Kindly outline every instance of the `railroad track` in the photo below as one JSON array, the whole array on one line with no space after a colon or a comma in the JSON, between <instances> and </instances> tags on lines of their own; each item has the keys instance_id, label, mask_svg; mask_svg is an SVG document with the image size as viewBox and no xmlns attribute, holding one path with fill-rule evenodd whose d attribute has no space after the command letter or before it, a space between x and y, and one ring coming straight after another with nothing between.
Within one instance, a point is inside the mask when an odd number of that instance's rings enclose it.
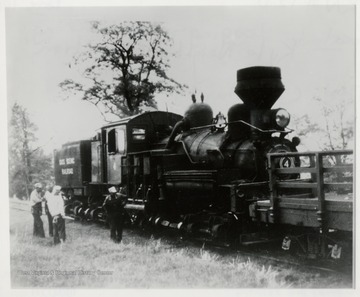
<instances>
[{"instance_id":1,"label":"railroad track","mask_svg":"<svg viewBox=\"0 0 360 297\"><path fill-rule=\"evenodd\" d=\"M341 266L337 263L333 262L332 261L330 265L325 263L322 264L318 263L323 260L312 260L301 257L296 258L295 256L287 255L281 254L283 255L275 256L263 255L260 247L260 249L255 252L241 250L237 250L236 253L243 256L247 256L268 261L270 262L293 267L294 266L301 268L333 273L343 273L348 275L352 275L352 265L347 267ZM282 252L276 252L276 247L271 248L273 254L280 253ZM280 249L278 246L278 250Z\"/></svg>"},{"instance_id":2,"label":"railroad track","mask_svg":"<svg viewBox=\"0 0 360 297\"><path fill-rule=\"evenodd\" d=\"M295 266L304 270L310 270L316 272L342 274L349 277L352 276L352 265L339 265L339 261L333 260L320 260L308 259L287 253L281 249L281 242L270 243L236 248L214 244L213 242L191 237L184 238L175 234L174 230L161 230L152 228L145 232L138 228L134 227L130 229L135 232L137 236L144 237L144 241L154 235L156 239L165 239L170 244L180 248L193 247L201 249L204 249L220 256L226 256L236 258L237 256L248 257L253 260L261 260L273 266L287 267L287 268Z\"/></svg>"},{"instance_id":3,"label":"railroad track","mask_svg":"<svg viewBox=\"0 0 360 297\"><path fill-rule=\"evenodd\" d=\"M14 199L9 199L9 207L12 209L14 209L22 211L30 212L31 207L29 201L18 200Z\"/></svg>"},{"instance_id":4,"label":"railroad track","mask_svg":"<svg viewBox=\"0 0 360 297\"><path fill-rule=\"evenodd\" d=\"M328 262L316 260L312 260L296 257L282 252L279 245L271 244L259 245L252 247L231 248L226 246L221 246L210 241L191 237L182 238L169 230L166 231L154 228L145 232L139 228L130 227L130 229L138 235L136 236L147 237L154 235L158 238L164 238L170 243L179 248L183 247L192 246L201 249L205 248L210 251L220 255L235 256L246 256L253 259L260 259L268 262L274 266L279 265L290 267L295 266L299 268L308 269L321 272L336 273L342 273L348 275L352 275L353 272L352 265L339 265L339 262L333 261ZM30 203L26 201L10 199L9 206L12 209L26 212L30 212Z\"/></svg>"}]
</instances>

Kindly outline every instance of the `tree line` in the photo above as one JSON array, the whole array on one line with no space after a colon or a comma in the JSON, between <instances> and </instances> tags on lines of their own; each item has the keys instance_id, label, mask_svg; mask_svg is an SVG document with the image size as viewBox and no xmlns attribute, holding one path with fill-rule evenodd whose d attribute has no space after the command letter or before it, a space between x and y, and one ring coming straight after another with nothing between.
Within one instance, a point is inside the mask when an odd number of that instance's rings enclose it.
<instances>
[{"instance_id":1,"label":"tree line","mask_svg":"<svg viewBox=\"0 0 360 297\"><path fill-rule=\"evenodd\" d=\"M91 28L98 37L97 42L90 43L86 46L86 50L74 57L73 61L68 64L70 68L76 68L81 74L83 80L79 82L72 79L66 79L59 83L60 87L69 98L76 94L81 94L81 99L96 106L106 121L109 114L120 118L140 113L149 108L157 109L155 98L156 94L182 93L186 86L168 76L168 71L170 67L171 48L173 41L161 25L149 22L122 22L117 25L103 26L98 22L91 22ZM11 119L9 125L9 164L10 196L14 196L28 198L34 182L53 182L53 177L52 155L46 155L40 147L36 147L36 125L32 122L26 109L15 102L12 108Z\"/></svg>"},{"instance_id":2,"label":"tree line","mask_svg":"<svg viewBox=\"0 0 360 297\"><path fill-rule=\"evenodd\" d=\"M37 182L48 183L53 182L53 174L52 155L45 154L42 148L36 145L37 138L36 135L37 127L32 121L26 109L17 103L14 103L11 110L11 117L9 125L9 144L8 148L9 158L9 193L11 197L15 195L17 197L23 199L29 199L30 194L33 189L33 184Z\"/></svg>"}]
</instances>

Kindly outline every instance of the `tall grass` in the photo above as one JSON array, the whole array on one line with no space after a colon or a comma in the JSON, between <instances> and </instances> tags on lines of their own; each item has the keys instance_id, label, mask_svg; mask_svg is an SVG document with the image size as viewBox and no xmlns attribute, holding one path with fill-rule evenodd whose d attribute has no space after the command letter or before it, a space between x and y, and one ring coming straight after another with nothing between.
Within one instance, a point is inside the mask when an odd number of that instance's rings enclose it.
<instances>
[{"instance_id":1,"label":"tall grass","mask_svg":"<svg viewBox=\"0 0 360 297\"><path fill-rule=\"evenodd\" d=\"M317 275L317 280L312 280L315 274L301 272L288 268L274 267L246 257L223 257L202 247L179 247L162 239L149 238L143 237L130 230L125 230L123 243L117 245L109 240L109 230L101 226L70 222L66 222L67 240L64 246L54 246L51 238L40 239L32 237L32 216L27 214L11 211L10 237L11 251L11 279L13 288L27 287L92 288L96 287L107 288L273 288L310 287L349 286L348 281L335 283L333 279Z\"/></svg>"}]
</instances>

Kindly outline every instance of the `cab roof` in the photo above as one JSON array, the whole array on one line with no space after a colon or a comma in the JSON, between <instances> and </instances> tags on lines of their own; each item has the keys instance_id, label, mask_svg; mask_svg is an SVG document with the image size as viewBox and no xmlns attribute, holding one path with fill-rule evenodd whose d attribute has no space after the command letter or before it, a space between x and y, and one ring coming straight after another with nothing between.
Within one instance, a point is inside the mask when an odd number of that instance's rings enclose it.
<instances>
[{"instance_id":1,"label":"cab roof","mask_svg":"<svg viewBox=\"0 0 360 297\"><path fill-rule=\"evenodd\" d=\"M101 127L101 129L104 129L129 123L133 120L135 119L138 121L139 121L143 118L144 119L150 117L150 119L152 115L169 115L170 117L174 117L173 116L182 118L182 116L171 112L161 111L148 111L141 114L138 114L133 116L127 117L115 122L110 123Z\"/></svg>"}]
</instances>

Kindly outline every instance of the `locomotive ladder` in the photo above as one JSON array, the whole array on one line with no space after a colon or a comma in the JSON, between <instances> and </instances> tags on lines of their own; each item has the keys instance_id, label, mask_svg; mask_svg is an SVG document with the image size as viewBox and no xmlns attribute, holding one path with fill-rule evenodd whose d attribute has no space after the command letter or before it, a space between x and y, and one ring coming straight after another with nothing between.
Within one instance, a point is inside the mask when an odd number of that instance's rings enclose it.
<instances>
[{"instance_id":1,"label":"locomotive ladder","mask_svg":"<svg viewBox=\"0 0 360 297\"><path fill-rule=\"evenodd\" d=\"M287 224L308 227L318 227L324 235L330 229L345 231L352 231L353 223L353 203L352 199L353 177L353 152L349 150L340 150L336 151L314 152L273 153L268 155L268 163L270 194L270 207L269 212L270 216L269 220L275 223ZM289 166L287 168L285 164L297 164L298 167Z\"/></svg>"}]
</instances>

